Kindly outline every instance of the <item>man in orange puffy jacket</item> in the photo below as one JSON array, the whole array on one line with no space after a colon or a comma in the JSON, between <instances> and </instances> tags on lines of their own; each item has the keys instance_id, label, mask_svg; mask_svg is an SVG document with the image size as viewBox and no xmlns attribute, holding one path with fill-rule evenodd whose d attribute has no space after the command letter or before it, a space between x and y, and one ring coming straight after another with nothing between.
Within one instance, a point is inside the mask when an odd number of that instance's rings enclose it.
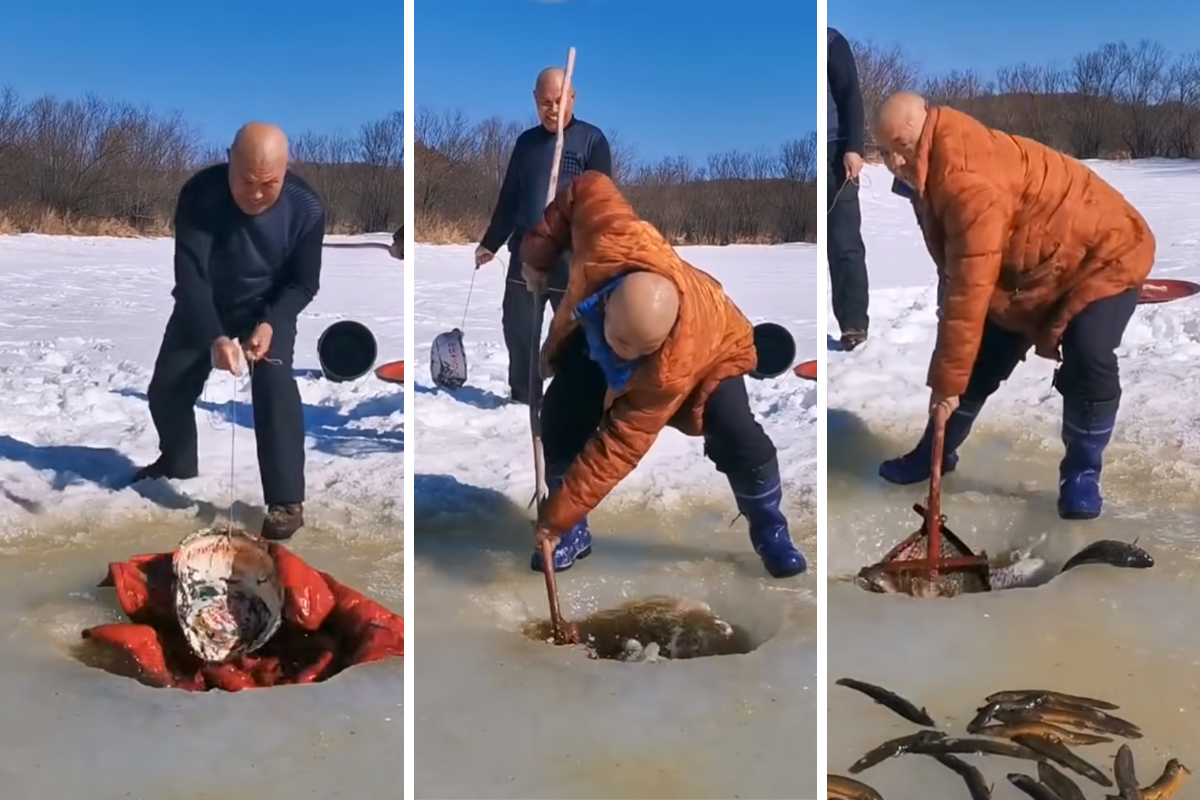
<instances>
[{"instance_id":1,"label":"man in orange puffy jacket","mask_svg":"<svg viewBox=\"0 0 1200 800\"><path fill-rule=\"evenodd\" d=\"M541 417L550 498L541 509L536 542L553 541L555 571L565 570L592 551L586 515L637 466L664 427L671 426L688 435L704 437L706 454L730 482L739 511L748 518L751 541L769 573L780 579L804 572L805 559L792 543L781 508L782 491L775 447L750 410L744 378L757 364L752 326L712 277L683 261L655 227L640 219L607 176L590 170L561 192L521 244L524 277L533 291L546 284L556 259L567 250L573 250L566 294L554 317L543 352L544 369L552 378L544 399ZM535 549L531 569L542 570L540 549Z\"/></svg>"},{"instance_id":2,"label":"man in orange puffy jacket","mask_svg":"<svg viewBox=\"0 0 1200 800\"><path fill-rule=\"evenodd\" d=\"M1155 237L1141 214L1114 188L1080 162L1032 140L988 128L972 117L947 107L929 107L921 96L902 92L891 96L880 111L876 137L889 170L902 182L901 190L911 195L926 245L940 275L938 336L926 381L932 391L930 408L947 414L943 471L952 471L978 412L1031 349L1058 364L1053 384L1063 398L1061 436L1066 451L1060 463L1058 511L1063 519L1093 519L1101 514L1100 478L1105 450L1111 440L1122 395L1116 351L1135 309L1141 286L1155 262ZM929 479L933 426L929 426L914 451L881 464L880 475L891 483L906 484Z\"/></svg>"}]
</instances>

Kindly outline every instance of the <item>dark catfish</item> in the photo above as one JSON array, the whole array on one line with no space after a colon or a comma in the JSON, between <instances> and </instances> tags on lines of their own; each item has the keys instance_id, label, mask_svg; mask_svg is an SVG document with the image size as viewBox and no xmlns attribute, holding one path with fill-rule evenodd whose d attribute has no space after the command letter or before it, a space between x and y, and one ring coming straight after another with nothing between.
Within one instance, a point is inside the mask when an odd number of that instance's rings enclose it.
<instances>
[{"instance_id":1,"label":"dark catfish","mask_svg":"<svg viewBox=\"0 0 1200 800\"><path fill-rule=\"evenodd\" d=\"M965 761L951 754L937 754L932 756L937 761L960 775L966 783L971 800L992 800L992 792L979 769Z\"/></svg>"},{"instance_id":2,"label":"dark catfish","mask_svg":"<svg viewBox=\"0 0 1200 800\"><path fill-rule=\"evenodd\" d=\"M1046 758L1105 787L1112 787L1112 781L1099 769L1073 753L1065 746L1057 742L1034 736L1016 736L1015 741Z\"/></svg>"},{"instance_id":3,"label":"dark catfish","mask_svg":"<svg viewBox=\"0 0 1200 800\"><path fill-rule=\"evenodd\" d=\"M1116 786L1121 793L1122 800L1141 800L1142 795L1136 773L1136 767L1131 748L1126 744L1121 744L1114 758L1114 775Z\"/></svg>"},{"instance_id":4,"label":"dark catfish","mask_svg":"<svg viewBox=\"0 0 1200 800\"><path fill-rule=\"evenodd\" d=\"M936 728L936 724L924 707L919 708L911 702L893 692L876 685L850 678L837 679L836 684L860 692L907 720L916 724Z\"/></svg>"},{"instance_id":5,"label":"dark catfish","mask_svg":"<svg viewBox=\"0 0 1200 800\"><path fill-rule=\"evenodd\" d=\"M945 737L943 733L936 731L923 730L916 733L890 740L869 751L851 766L848 771L852 774L858 774L890 758L909 752L915 752L914 747Z\"/></svg>"},{"instance_id":6,"label":"dark catfish","mask_svg":"<svg viewBox=\"0 0 1200 800\"><path fill-rule=\"evenodd\" d=\"M1172 758L1168 762L1162 774L1155 782L1141 790L1143 800L1168 800L1176 795L1191 776L1191 770L1176 759Z\"/></svg>"},{"instance_id":7,"label":"dark catfish","mask_svg":"<svg viewBox=\"0 0 1200 800\"><path fill-rule=\"evenodd\" d=\"M1046 690L1006 690L991 694L985 699L985 703L1013 703L1025 700L1039 700L1043 698L1068 704L1081 705L1103 710L1117 710L1119 706L1107 701L1081 696Z\"/></svg>"},{"instance_id":8,"label":"dark catfish","mask_svg":"<svg viewBox=\"0 0 1200 800\"><path fill-rule=\"evenodd\" d=\"M1143 569L1153 567L1155 562L1152 556L1134 543L1129 543L1111 540L1101 540L1088 545L1071 557L1061 568L1060 573L1076 567L1091 564L1100 564L1122 568Z\"/></svg>"},{"instance_id":9,"label":"dark catfish","mask_svg":"<svg viewBox=\"0 0 1200 800\"><path fill-rule=\"evenodd\" d=\"M1082 746L1113 742L1111 737L1068 730L1050 723L1032 720L1027 722L1016 722L1008 724L982 726L968 731L974 734L1011 739L1021 735L1031 735L1052 740L1065 745Z\"/></svg>"},{"instance_id":10,"label":"dark catfish","mask_svg":"<svg viewBox=\"0 0 1200 800\"><path fill-rule=\"evenodd\" d=\"M879 792L866 784L845 776L830 774L827 777L827 796L829 800L885 800Z\"/></svg>"},{"instance_id":11,"label":"dark catfish","mask_svg":"<svg viewBox=\"0 0 1200 800\"><path fill-rule=\"evenodd\" d=\"M909 748L908 752L934 756L941 754L981 754L996 755L1038 761L1042 760L1046 757L1021 743L991 739L956 737L949 737L918 743Z\"/></svg>"},{"instance_id":12,"label":"dark catfish","mask_svg":"<svg viewBox=\"0 0 1200 800\"><path fill-rule=\"evenodd\" d=\"M1029 708L1009 709L1001 709L992 715L995 720L1007 724L1014 724L1032 721L1046 722L1054 725L1075 727L1103 734L1111 734L1133 739L1141 738L1142 734L1137 726L1127 721L1098 710L1082 706L1076 706L1054 702L1045 702Z\"/></svg>"},{"instance_id":13,"label":"dark catfish","mask_svg":"<svg viewBox=\"0 0 1200 800\"><path fill-rule=\"evenodd\" d=\"M1051 788L1028 775L1020 773L1011 773L1006 776L1011 784L1035 800L1063 800Z\"/></svg>"},{"instance_id":14,"label":"dark catfish","mask_svg":"<svg viewBox=\"0 0 1200 800\"><path fill-rule=\"evenodd\" d=\"M1087 800L1081 788L1074 781L1048 762L1040 762L1038 766L1038 777L1042 783L1049 787L1063 800Z\"/></svg>"}]
</instances>

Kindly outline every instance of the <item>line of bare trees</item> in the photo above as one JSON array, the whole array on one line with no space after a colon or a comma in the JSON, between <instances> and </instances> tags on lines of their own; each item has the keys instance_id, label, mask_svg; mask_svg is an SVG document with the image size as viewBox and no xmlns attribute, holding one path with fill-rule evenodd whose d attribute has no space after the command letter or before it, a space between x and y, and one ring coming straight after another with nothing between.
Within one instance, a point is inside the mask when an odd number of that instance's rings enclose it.
<instances>
[{"instance_id":1,"label":"line of bare trees","mask_svg":"<svg viewBox=\"0 0 1200 800\"><path fill-rule=\"evenodd\" d=\"M30 232L93 235L160 235L168 232L178 192L184 181L199 168L224 160L224 149L203 141L180 113L161 113L95 97L67 100L48 95L25 101L11 88L0 91L0 233ZM346 234L395 230L403 223L404 124L402 112L394 112L382 119L365 123L355 135L303 133L291 139L292 168L311 182L326 206L329 232Z\"/></svg>"},{"instance_id":2,"label":"line of bare trees","mask_svg":"<svg viewBox=\"0 0 1200 800\"><path fill-rule=\"evenodd\" d=\"M1200 51L1173 57L1160 43L1144 40L1133 46L1123 43L1109 43L1074 57L1068 65L1022 63L1001 69L991 79L970 68L939 75L923 75L919 63L901 48L868 41L851 41L868 116L867 136L870 140L873 115L887 95L899 90L919 90L933 103L952 106L1010 134L1026 136L1079 158L1138 158L1161 157L1194 159L1200 156Z\"/></svg>"},{"instance_id":3,"label":"line of bare trees","mask_svg":"<svg viewBox=\"0 0 1200 800\"><path fill-rule=\"evenodd\" d=\"M683 156L650 161L637 159L636 150L616 131L605 131L613 153L614 179L642 217L652 222L676 243L702 244L815 242L817 213L816 182L817 153L815 132L785 143L775 152L731 151L710 156L702 163ZM497 198L512 147L521 131L538 123L534 120L524 125L495 117L474 122L463 111L420 109L415 124L416 170L416 241L438 243L477 242L483 234Z\"/></svg>"}]
</instances>

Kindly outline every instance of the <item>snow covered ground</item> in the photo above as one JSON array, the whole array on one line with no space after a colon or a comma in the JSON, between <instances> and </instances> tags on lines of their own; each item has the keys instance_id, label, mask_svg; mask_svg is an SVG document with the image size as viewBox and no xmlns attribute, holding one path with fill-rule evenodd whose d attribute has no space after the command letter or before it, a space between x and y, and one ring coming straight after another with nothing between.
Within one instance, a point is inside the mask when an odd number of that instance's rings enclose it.
<instances>
[{"instance_id":1,"label":"snow covered ground","mask_svg":"<svg viewBox=\"0 0 1200 800\"><path fill-rule=\"evenodd\" d=\"M499 407L507 394L507 355L499 323L504 270L497 260L478 272L464 326L463 315L473 271L473 247L418 247L416 254L415 309L416 359L411 373L416 383L420 473L453 475L460 481L494 489L522 503L527 502L532 481L527 407ZM768 320L786 326L797 340L797 362L817 357L816 325L814 304L816 249L810 245L770 247L682 247L683 256L718 279L754 324ZM747 380L752 406L787 457L779 459L789 490L809 498L815 490L815 383L798 381L792 374L770 381ZM609 502L634 502L664 508L686 498L727 490L724 480L703 456L701 441L667 430L633 474L614 491ZM437 391L430 380L429 349L437 334L460 326L464 329L469 369L469 385L456 393ZM419 487L422 510L444 499L424 487ZM544 330L549 330L550 314L548 305Z\"/></svg>"},{"instance_id":2,"label":"snow covered ground","mask_svg":"<svg viewBox=\"0 0 1200 800\"><path fill-rule=\"evenodd\" d=\"M172 305L171 241L24 236L0 238L0 538L0 670L6 677L0 688L0 769L5 797L167 797L186 785L189 796L209 795L236 783L262 797L294 797L299 789L328 797L356 786L367 797L400 783L394 754L402 746L402 664L396 659L306 690L307 701L282 688L246 699L203 697L153 690L83 667L67 655L83 627L115 618L111 590L95 590L108 562L142 552L172 549L185 534L227 512L230 502L230 447L238 517L256 525L261 501L247 381L214 374L197 411L202 475L194 480L115 489L138 466L154 459L158 444L144 399L160 338ZM336 319L351 318L369 325L378 340L380 361L403 358L403 267L378 250L330 250L326 255L322 292L302 317L296 358L307 425L308 529L297 537L293 548L313 563L399 610L403 595L403 482L404 411L401 390L368 377L354 383L330 384L319 377L316 340ZM390 242L390 235L363 239Z\"/></svg>"},{"instance_id":3,"label":"snow covered ground","mask_svg":"<svg viewBox=\"0 0 1200 800\"><path fill-rule=\"evenodd\" d=\"M63 517L97 511L114 514L142 513L165 505L183 506L194 498L229 506L231 421L236 422L236 500L261 506L247 380L216 373L209 383L198 414L203 475L175 486L113 492L111 486L157 455L157 440L146 406L145 395L162 331L171 309L171 241L24 236L0 238L0 389L7 401L0 417L0 519L18 521L31 510ZM403 358L403 286L401 269L378 250L328 250L322 291L302 317L296 357L309 432L307 474L314 520L328 509L350 514L365 506L367 514L401 513L403 402L400 390L369 377L351 384L332 384L320 379L315 341L337 319L352 318L369 325L377 338L382 360Z\"/></svg>"},{"instance_id":4,"label":"snow covered ground","mask_svg":"<svg viewBox=\"0 0 1200 800\"><path fill-rule=\"evenodd\" d=\"M1200 601L1200 507L1200 411L1200 298L1139 307L1119 351L1125 397L1105 468L1106 515L1091 523L1061 522L1054 511L1062 398L1050 386L1053 363L1032 356L987 404L954 472L946 479L944 508L950 527L974 547L992 552L1045 539L1038 552L1059 562L1090 540L1138 538L1159 562L1147 573L1092 567L1061 577L1043 588L940 602L870 595L842 581L920 525L909 505L923 497L924 487L888 487L876 476L878 461L908 451L925 425L928 392L923 383L936 332L934 271L907 201L889 193L891 178L883 167L867 167L861 191L864 235L871 282L871 340L854 353L829 353L829 682L845 675L878 682L906 695L960 732L983 696L1000 689L1036 686L1104 697L1123 706L1120 714L1141 725L1146 739L1131 742L1144 783L1157 776L1168 756L1200 764L1200 683L1194 666L1200 658L1191 609ZM1200 280L1200 162L1158 161L1089 164L1140 209L1159 241L1153 277ZM853 692L830 685L830 772L841 772L868 748L913 728ZM960 778L928 759L894 759L861 776L888 797L902 800L963 793ZM993 759L979 761L988 779L1001 783L1014 764ZM1110 762L1116 744L1083 750L1094 763ZM838 330L829 308L830 331Z\"/></svg>"},{"instance_id":5,"label":"snow covered ground","mask_svg":"<svg viewBox=\"0 0 1200 800\"><path fill-rule=\"evenodd\" d=\"M728 486L703 455L700 441L666 430L642 464L591 517L596 552L558 580L565 614L571 616L650 594L696 595L767 642L751 654L654 665L589 660L581 653L526 640L517 632L522 622L547 615L544 584L527 566L532 541L527 504L533 484L527 407L500 405L507 394L507 356L500 327L504 267L497 263L478 271L464 326L463 315L473 271L472 247L417 246L415 253L415 387L416 465L414 509L415 615L422 629L415 655L417 791L421 797L763 797L815 793L815 580L812 574L782 582L767 578L733 506ZM683 257L716 277L753 322L772 320L793 331L800 361L817 357L816 249L810 245L769 247L681 248ZM794 536L815 568L816 385L789 375L773 381L747 381L754 410L779 449ZM461 325L466 335L469 385L450 394L432 387L428 351L436 335Z\"/></svg>"}]
</instances>

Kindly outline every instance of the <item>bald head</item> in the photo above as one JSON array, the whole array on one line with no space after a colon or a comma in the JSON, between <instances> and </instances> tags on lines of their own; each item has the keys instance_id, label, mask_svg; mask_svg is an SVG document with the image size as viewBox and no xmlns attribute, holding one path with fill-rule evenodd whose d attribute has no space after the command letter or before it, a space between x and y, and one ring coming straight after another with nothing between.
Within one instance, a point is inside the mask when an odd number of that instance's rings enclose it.
<instances>
[{"instance_id":1,"label":"bald head","mask_svg":"<svg viewBox=\"0 0 1200 800\"><path fill-rule=\"evenodd\" d=\"M252 121L239 129L229 150L229 177L231 191L238 206L245 214L256 215L263 213L276 202L282 189L288 166L288 140L282 129L274 125Z\"/></svg>"},{"instance_id":2,"label":"bald head","mask_svg":"<svg viewBox=\"0 0 1200 800\"><path fill-rule=\"evenodd\" d=\"M885 163L893 174L911 183L914 179L918 143L928 115L927 101L920 95L910 92L897 92L889 97L880 108L875 125L876 142L882 152Z\"/></svg>"},{"instance_id":3,"label":"bald head","mask_svg":"<svg viewBox=\"0 0 1200 800\"><path fill-rule=\"evenodd\" d=\"M548 67L540 72L535 83L534 97L539 119L544 127L551 132L557 132L558 105L566 79L565 72L562 67ZM565 99L564 97L563 122L564 128L572 119L575 94L573 86Z\"/></svg>"},{"instance_id":4,"label":"bald head","mask_svg":"<svg viewBox=\"0 0 1200 800\"><path fill-rule=\"evenodd\" d=\"M630 360L653 353L663 345L677 321L679 310L679 294L674 284L667 278L648 272L633 272L609 295L605 310L604 325L605 339L619 359Z\"/></svg>"}]
</instances>

